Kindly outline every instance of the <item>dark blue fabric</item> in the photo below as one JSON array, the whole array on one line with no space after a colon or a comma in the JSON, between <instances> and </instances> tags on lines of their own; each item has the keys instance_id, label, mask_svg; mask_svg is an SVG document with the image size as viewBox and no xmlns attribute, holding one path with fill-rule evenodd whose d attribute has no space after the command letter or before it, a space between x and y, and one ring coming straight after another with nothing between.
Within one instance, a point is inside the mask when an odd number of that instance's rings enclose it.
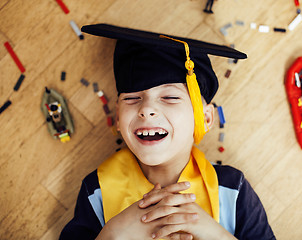
<instances>
[{"instance_id":1,"label":"dark blue fabric","mask_svg":"<svg viewBox=\"0 0 302 240\"><path fill-rule=\"evenodd\" d=\"M236 203L236 221L235 238L243 240L274 240L275 237L269 224L267 218L265 211L260 200L246 179L241 171L228 166L215 165L214 167L217 173L219 184L221 186L239 191L238 197ZM60 240L79 239L87 240L96 238L102 228L100 223L88 199L89 195L93 194L95 189L99 189L100 187L98 181L97 172L96 170L89 174L83 181L81 189L78 198L74 218L66 225L61 234Z\"/></svg>"},{"instance_id":2,"label":"dark blue fabric","mask_svg":"<svg viewBox=\"0 0 302 240\"><path fill-rule=\"evenodd\" d=\"M79 193L75 210L74 217L64 228L62 231L59 240L79 240L83 239L84 240L95 239L101 230L102 228L100 223L87 197L94 192L94 189L100 188L98 181L97 172L96 170L90 174L83 180L81 188Z\"/></svg>"}]
</instances>

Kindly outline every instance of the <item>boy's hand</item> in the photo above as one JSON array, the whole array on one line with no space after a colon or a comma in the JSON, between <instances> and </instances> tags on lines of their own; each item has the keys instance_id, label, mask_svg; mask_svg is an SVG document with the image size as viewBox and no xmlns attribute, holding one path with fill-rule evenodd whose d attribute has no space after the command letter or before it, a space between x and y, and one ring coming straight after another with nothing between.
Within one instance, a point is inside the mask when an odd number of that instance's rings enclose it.
<instances>
[{"instance_id":1,"label":"boy's hand","mask_svg":"<svg viewBox=\"0 0 302 240\"><path fill-rule=\"evenodd\" d=\"M149 212L142 217L142 220L147 223L151 223L154 221L161 221L161 228L157 231L153 233L153 237L157 239L162 238L165 236L172 236L179 231L189 233L194 237L194 240L203 239L209 240L212 239L236 239L210 216L197 204L193 201L188 199L193 196L189 194L180 194L177 192L185 190L185 183L177 183L160 190L158 185L149 193L145 195L143 200L139 204L140 207L149 209L148 206L155 204Z\"/></svg>"},{"instance_id":2,"label":"boy's hand","mask_svg":"<svg viewBox=\"0 0 302 240\"><path fill-rule=\"evenodd\" d=\"M152 239L152 233L156 232L162 228L163 226L160 220L156 220L147 223L143 222L141 217L156 208L156 205L145 209L139 207L139 201L130 206L107 222L97 238L99 240L105 239L108 240L114 240L118 239L125 240L134 240L138 239L139 240L143 239L150 240ZM164 239L178 239L189 240L193 239L192 234L182 233L174 233ZM146 196L155 194L159 189L161 189L160 185L156 185Z\"/></svg>"}]
</instances>

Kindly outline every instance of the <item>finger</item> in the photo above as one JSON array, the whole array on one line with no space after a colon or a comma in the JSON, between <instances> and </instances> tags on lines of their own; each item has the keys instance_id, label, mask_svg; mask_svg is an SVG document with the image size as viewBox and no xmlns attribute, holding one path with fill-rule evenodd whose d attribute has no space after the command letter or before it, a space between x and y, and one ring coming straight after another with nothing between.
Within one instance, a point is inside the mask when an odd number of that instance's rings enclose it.
<instances>
[{"instance_id":1,"label":"finger","mask_svg":"<svg viewBox=\"0 0 302 240\"><path fill-rule=\"evenodd\" d=\"M164 189L159 190L155 193L151 193L144 197L139 203L139 207L144 208L157 203L163 199L168 196L178 195L182 195L180 194L172 194L174 191L175 189L176 193L180 192L177 190L182 190L186 188L189 188L188 183L189 182L184 182L182 183L177 184L179 185L174 184ZM195 202L196 198L194 194L190 194L191 197ZM187 202L187 201L183 202L181 202L178 204L193 202L191 201Z\"/></svg>"},{"instance_id":2,"label":"finger","mask_svg":"<svg viewBox=\"0 0 302 240\"><path fill-rule=\"evenodd\" d=\"M172 234L177 234L177 232L182 231L184 231L184 225L169 225L165 226L160 229L156 232L152 233L151 237L154 239L160 239L166 236L168 236Z\"/></svg>"},{"instance_id":3,"label":"finger","mask_svg":"<svg viewBox=\"0 0 302 240\"><path fill-rule=\"evenodd\" d=\"M190 186L190 182L180 182L178 183L172 184L164 188L163 189L168 192L173 193L177 193L181 191L183 191L189 189L191 185Z\"/></svg>"},{"instance_id":4,"label":"finger","mask_svg":"<svg viewBox=\"0 0 302 240\"><path fill-rule=\"evenodd\" d=\"M187 233L173 233L171 234L166 237L164 237L164 239L175 240L192 240L193 238L193 236L191 234Z\"/></svg>"},{"instance_id":5,"label":"finger","mask_svg":"<svg viewBox=\"0 0 302 240\"><path fill-rule=\"evenodd\" d=\"M198 219L199 219L199 217L197 213L186 213L178 212L179 210L178 208L165 206L155 210L148 213L142 217L142 221L146 223L149 222L162 218L161 220L161 224L165 225L178 224L182 224L194 221Z\"/></svg>"},{"instance_id":6,"label":"finger","mask_svg":"<svg viewBox=\"0 0 302 240\"><path fill-rule=\"evenodd\" d=\"M143 199L144 198L150 194L156 191L156 190L160 190L161 189L161 185L158 183L156 183L153 189L149 192L143 195Z\"/></svg>"}]
</instances>

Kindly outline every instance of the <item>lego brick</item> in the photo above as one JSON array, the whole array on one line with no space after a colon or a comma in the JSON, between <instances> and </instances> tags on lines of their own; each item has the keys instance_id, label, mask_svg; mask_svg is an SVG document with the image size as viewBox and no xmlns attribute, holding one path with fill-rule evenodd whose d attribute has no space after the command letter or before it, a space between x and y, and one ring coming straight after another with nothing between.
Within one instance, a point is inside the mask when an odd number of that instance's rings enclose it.
<instances>
[{"instance_id":1,"label":"lego brick","mask_svg":"<svg viewBox=\"0 0 302 240\"><path fill-rule=\"evenodd\" d=\"M13 50L10 44L8 43L10 42L5 42L4 45L11 56L21 72L22 73L26 72L25 71L25 69L21 62L16 54Z\"/></svg>"},{"instance_id":2,"label":"lego brick","mask_svg":"<svg viewBox=\"0 0 302 240\"><path fill-rule=\"evenodd\" d=\"M122 144L123 140L119 138L119 139L116 140L116 142L118 145Z\"/></svg>"},{"instance_id":3,"label":"lego brick","mask_svg":"<svg viewBox=\"0 0 302 240\"><path fill-rule=\"evenodd\" d=\"M238 19L235 23L235 24L240 26L244 26L245 24L243 21L239 20Z\"/></svg>"},{"instance_id":4,"label":"lego brick","mask_svg":"<svg viewBox=\"0 0 302 240\"><path fill-rule=\"evenodd\" d=\"M231 70L228 69L225 74L225 77L228 78L229 78L230 74L231 74Z\"/></svg>"},{"instance_id":5,"label":"lego brick","mask_svg":"<svg viewBox=\"0 0 302 240\"><path fill-rule=\"evenodd\" d=\"M18 90L20 87L25 77L25 75L21 74L19 78L14 87L14 91L18 91Z\"/></svg>"},{"instance_id":6,"label":"lego brick","mask_svg":"<svg viewBox=\"0 0 302 240\"><path fill-rule=\"evenodd\" d=\"M218 149L221 153L222 152L225 150L223 147L219 147Z\"/></svg>"},{"instance_id":7,"label":"lego brick","mask_svg":"<svg viewBox=\"0 0 302 240\"><path fill-rule=\"evenodd\" d=\"M107 104L105 104L104 106L103 104L103 109L106 114L110 114L110 111Z\"/></svg>"},{"instance_id":8,"label":"lego brick","mask_svg":"<svg viewBox=\"0 0 302 240\"><path fill-rule=\"evenodd\" d=\"M251 30L252 29L256 29L257 28L257 24L252 22L250 25Z\"/></svg>"},{"instance_id":9,"label":"lego brick","mask_svg":"<svg viewBox=\"0 0 302 240\"><path fill-rule=\"evenodd\" d=\"M11 101L9 100L7 100L0 108L0 114L5 110L11 105Z\"/></svg>"},{"instance_id":10,"label":"lego brick","mask_svg":"<svg viewBox=\"0 0 302 240\"><path fill-rule=\"evenodd\" d=\"M98 93L97 92L99 91L98 87L98 83L93 82L95 83L93 83L93 88L94 92Z\"/></svg>"},{"instance_id":11,"label":"lego brick","mask_svg":"<svg viewBox=\"0 0 302 240\"><path fill-rule=\"evenodd\" d=\"M66 73L67 72L63 71L61 73L61 81L65 81L66 79Z\"/></svg>"},{"instance_id":12,"label":"lego brick","mask_svg":"<svg viewBox=\"0 0 302 240\"><path fill-rule=\"evenodd\" d=\"M219 141L222 142L224 141L224 135L225 137L224 133L220 133L219 136Z\"/></svg>"},{"instance_id":13,"label":"lego brick","mask_svg":"<svg viewBox=\"0 0 302 240\"><path fill-rule=\"evenodd\" d=\"M67 14L69 13L69 10L62 0L56 0L56 1L66 15Z\"/></svg>"},{"instance_id":14,"label":"lego brick","mask_svg":"<svg viewBox=\"0 0 302 240\"><path fill-rule=\"evenodd\" d=\"M113 118L108 116L107 119L107 124L109 127L113 126Z\"/></svg>"},{"instance_id":15,"label":"lego brick","mask_svg":"<svg viewBox=\"0 0 302 240\"><path fill-rule=\"evenodd\" d=\"M269 26L265 25L260 25L258 29L258 31L264 33L268 33L270 30Z\"/></svg>"},{"instance_id":16,"label":"lego brick","mask_svg":"<svg viewBox=\"0 0 302 240\"><path fill-rule=\"evenodd\" d=\"M222 161L221 160L217 160L216 162L218 165L222 165Z\"/></svg>"},{"instance_id":17,"label":"lego brick","mask_svg":"<svg viewBox=\"0 0 302 240\"><path fill-rule=\"evenodd\" d=\"M84 36L79 28L76 23L72 20L69 21L70 25L76 34L79 38L81 40L85 39L84 38Z\"/></svg>"},{"instance_id":18,"label":"lego brick","mask_svg":"<svg viewBox=\"0 0 302 240\"><path fill-rule=\"evenodd\" d=\"M224 115L223 110L221 106L217 107L217 108L220 121L221 124L225 124L226 123Z\"/></svg>"},{"instance_id":19,"label":"lego brick","mask_svg":"<svg viewBox=\"0 0 302 240\"><path fill-rule=\"evenodd\" d=\"M273 30L275 31L273 32L284 32L285 34L286 30L285 28L276 28L276 26Z\"/></svg>"},{"instance_id":20,"label":"lego brick","mask_svg":"<svg viewBox=\"0 0 302 240\"><path fill-rule=\"evenodd\" d=\"M108 102L107 99L104 94L103 91L102 92L101 90L97 93L100 99L103 103L105 106Z\"/></svg>"},{"instance_id":21,"label":"lego brick","mask_svg":"<svg viewBox=\"0 0 302 240\"><path fill-rule=\"evenodd\" d=\"M89 83L86 79L82 78L80 81L81 83L87 87L89 84Z\"/></svg>"},{"instance_id":22,"label":"lego brick","mask_svg":"<svg viewBox=\"0 0 302 240\"><path fill-rule=\"evenodd\" d=\"M291 31L295 29L298 24L302 21L302 16L299 14L298 14L293 21L289 24L288 29Z\"/></svg>"}]
</instances>

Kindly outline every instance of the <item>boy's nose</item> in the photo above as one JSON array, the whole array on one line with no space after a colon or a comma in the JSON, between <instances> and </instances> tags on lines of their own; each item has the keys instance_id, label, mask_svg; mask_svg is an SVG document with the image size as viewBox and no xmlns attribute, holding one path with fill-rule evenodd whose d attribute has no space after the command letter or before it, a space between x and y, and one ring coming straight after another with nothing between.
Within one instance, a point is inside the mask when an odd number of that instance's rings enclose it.
<instances>
[{"instance_id":1,"label":"boy's nose","mask_svg":"<svg viewBox=\"0 0 302 240\"><path fill-rule=\"evenodd\" d=\"M157 112L153 107L149 106L146 106L144 103L143 107L142 105L138 113L139 117L144 118L154 117L157 116Z\"/></svg>"}]
</instances>

